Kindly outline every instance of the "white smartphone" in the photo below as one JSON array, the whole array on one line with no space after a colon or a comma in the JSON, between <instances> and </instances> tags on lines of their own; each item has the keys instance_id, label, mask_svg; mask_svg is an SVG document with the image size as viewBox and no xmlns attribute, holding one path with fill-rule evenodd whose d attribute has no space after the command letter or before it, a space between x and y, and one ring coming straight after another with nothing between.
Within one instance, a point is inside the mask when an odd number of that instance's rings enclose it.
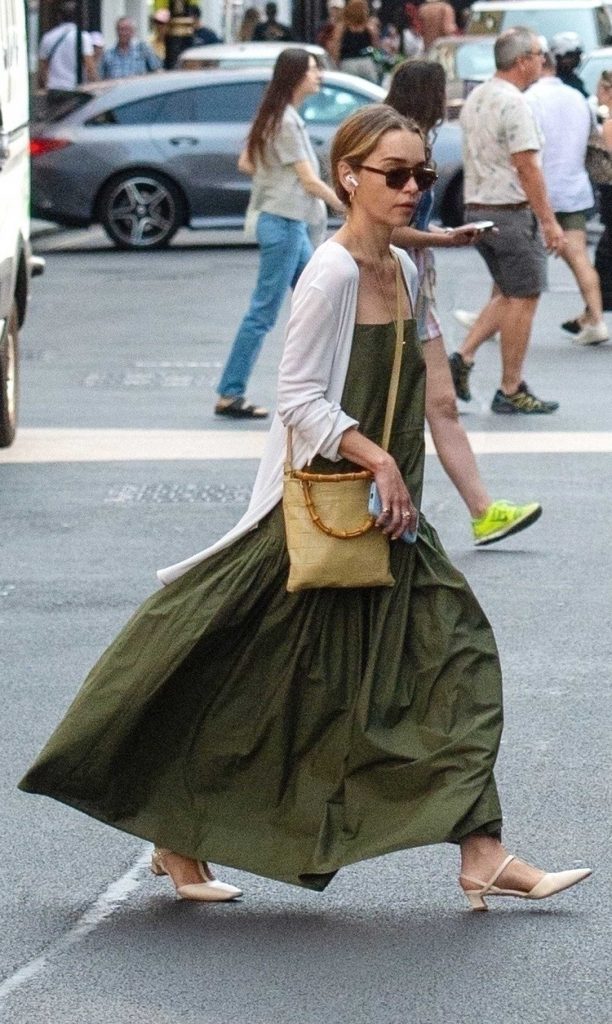
<instances>
[{"instance_id":1,"label":"white smartphone","mask_svg":"<svg viewBox=\"0 0 612 1024\"><path fill-rule=\"evenodd\" d=\"M378 518L382 511L382 505L376 483L372 482L369 495L368 510L369 514ZM399 538L406 543L413 543L417 540L418 522L418 512L417 515L417 523L414 531L406 530Z\"/></svg>"},{"instance_id":2,"label":"white smartphone","mask_svg":"<svg viewBox=\"0 0 612 1024\"><path fill-rule=\"evenodd\" d=\"M455 230L458 231L472 230L480 233L492 230L496 226L494 221L490 220L480 220L482 221L471 222L463 225Z\"/></svg>"}]
</instances>

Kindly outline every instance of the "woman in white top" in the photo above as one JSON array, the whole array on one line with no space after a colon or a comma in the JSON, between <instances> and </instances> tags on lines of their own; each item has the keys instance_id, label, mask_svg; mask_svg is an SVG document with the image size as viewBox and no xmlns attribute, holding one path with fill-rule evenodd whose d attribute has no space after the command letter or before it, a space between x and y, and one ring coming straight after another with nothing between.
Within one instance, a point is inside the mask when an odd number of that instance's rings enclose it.
<instances>
[{"instance_id":1,"label":"woman in white top","mask_svg":"<svg viewBox=\"0 0 612 1024\"><path fill-rule=\"evenodd\" d=\"M501 843L501 813L493 772L502 726L500 667L491 628L464 578L450 563L431 524L418 516L424 464L425 370L413 315L416 271L405 253L390 247L392 231L411 218L420 191L432 183L420 130L386 105L363 107L339 128L332 151L333 184L340 200L351 203L346 224L316 251L296 287L279 376L279 406L250 507L240 526L207 552L161 574L167 585L144 604L94 669L69 712L20 786L23 790L45 794L156 844L152 867L156 874L169 874L182 898L204 901L234 899L240 890L214 880L204 858L317 891L324 890L342 866L405 848L449 841L461 847L462 888L474 909L485 910L488 894L541 899L584 879L589 869L546 874L509 856ZM393 586L317 588L287 593L288 557L280 496L283 451L288 427L292 427L294 464L328 474L365 468L375 477L382 508L375 525L389 538ZM388 448L381 445L391 375L401 335L398 314L403 321L396 401Z\"/></svg>"},{"instance_id":2,"label":"woman in white top","mask_svg":"<svg viewBox=\"0 0 612 1024\"><path fill-rule=\"evenodd\" d=\"M247 402L245 398L247 382L266 335L274 326L288 286L293 287L313 251L308 231L309 225L321 225L326 217L324 202L340 213L343 206L332 191L319 177L319 164L297 109L306 97L320 89L321 74L316 58L302 48L284 50L277 59L272 77L250 131L239 165L241 171L253 175L253 189L248 219L254 214L257 218L256 237L260 247L260 264L257 283L249 307L236 336L218 387L219 398L215 408L215 414L231 418L256 419L268 416L267 410Z\"/></svg>"}]
</instances>

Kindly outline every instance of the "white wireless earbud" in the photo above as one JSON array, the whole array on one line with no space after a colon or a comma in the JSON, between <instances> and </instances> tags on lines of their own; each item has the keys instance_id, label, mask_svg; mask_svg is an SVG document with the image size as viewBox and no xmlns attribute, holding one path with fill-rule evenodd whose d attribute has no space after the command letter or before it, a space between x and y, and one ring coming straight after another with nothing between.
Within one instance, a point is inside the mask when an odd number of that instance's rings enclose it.
<instances>
[{"instance_id":1,"label":"white wireless earbud","mask_svg":"<svg viewBox=\"0 0 612 1024\"><path fill-rule=\"evenodd\" d=\"M353 186L353 187L357 187L358 186L358 182L356 178L352 175L348 174L346 178L347 183Z\"/></svg>"}]
</instances>

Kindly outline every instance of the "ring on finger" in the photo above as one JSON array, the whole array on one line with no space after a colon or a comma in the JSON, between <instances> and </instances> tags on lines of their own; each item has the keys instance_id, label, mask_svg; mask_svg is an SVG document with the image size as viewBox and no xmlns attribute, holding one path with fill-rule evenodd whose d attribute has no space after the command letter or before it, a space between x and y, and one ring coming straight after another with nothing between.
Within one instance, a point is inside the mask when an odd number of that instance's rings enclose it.
<instances>
[{"instance_id":1,"label":"ring on finger","mask_svg":"<svg viewBox=\"0 0 612 1024\"><path fill-rule=\"evenodd\" d=\"M402 518L405 519L410 519L412 514L410 511L405 511L401 513Z\"/></svg>"}]
</instances>

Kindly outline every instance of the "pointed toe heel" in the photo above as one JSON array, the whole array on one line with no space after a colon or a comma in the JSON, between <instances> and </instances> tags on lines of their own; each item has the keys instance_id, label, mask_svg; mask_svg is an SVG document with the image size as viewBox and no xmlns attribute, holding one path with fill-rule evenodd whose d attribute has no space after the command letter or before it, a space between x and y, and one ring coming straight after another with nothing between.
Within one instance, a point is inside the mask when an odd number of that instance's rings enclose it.
<instances>
[{"instance_id":1,"label":"pointed toe heel","mask_svg":"<svg viewBox=\"0 0 612 1024\"><path fill-rule=\"evenodd\" d=\"M151 857L150 870L155 876L169 876L175 886L176 892L180 899L203 902L227 902L238 898L243 895L240 889L232 885L220 881L213 876L206 862L197 862L199 872L202 882L177 885L164 860L161 850L155 849Z\"/></svg>"},{"instance_id":2,"label":"pointed toe heel","mask_svg":"<svg viewBox=\"0 0 612 1024\"><path fill-rule=\"evenodd\" d=\"M484 897L501 896L508 896L530 900L541 900L560 893L584 880L592 874L591 869L587 868L547 873L528 891L501 888L494 884L512 861L517 858L513 855L509 855L502 862L488 882L482 881L462 874L459 878L477 888L462 889L472 909L478 911L488 910Z\"/></svg>"}]
</instances>

